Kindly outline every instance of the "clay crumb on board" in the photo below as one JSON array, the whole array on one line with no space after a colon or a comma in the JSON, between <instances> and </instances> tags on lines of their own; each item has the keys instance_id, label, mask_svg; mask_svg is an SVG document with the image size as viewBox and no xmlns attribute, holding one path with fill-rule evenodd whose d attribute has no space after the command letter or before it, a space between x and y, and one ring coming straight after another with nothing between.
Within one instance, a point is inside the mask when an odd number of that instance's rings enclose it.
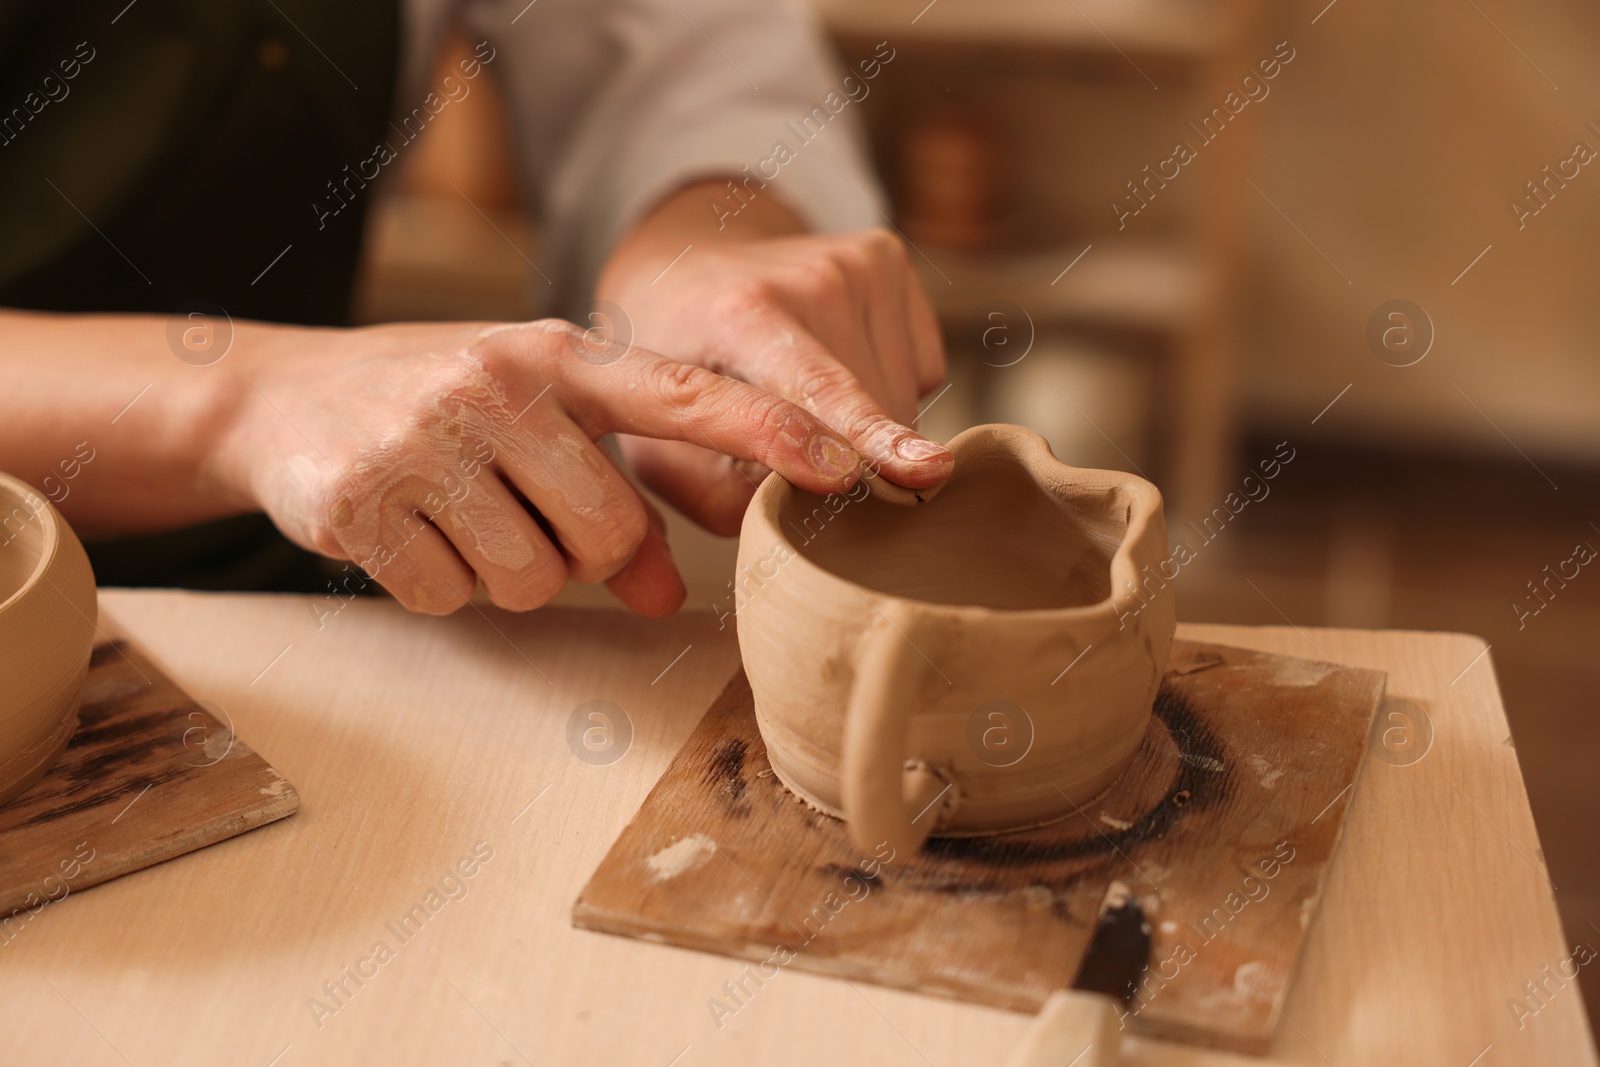
<instances>
[{"instance_id":1,"label":"clay crumb on board","mask_svg":"<svg viewBox=\"0 0 1600 1067\"><path fill-rule=\"evenodd\" d=\"M657 882L669 880L701 864L717 851L717 844L703 833L696 833L662 849L647 859L647 864Z\"/></svg>"},{"instance_id":2,"label":"clay crumb on board","mask_svg":"<svg viewBox=\"0 0 1600 1067\"><path fill-rule=\"evenodd\" d=\"M1284 985L1280 970L1268 962L1261 960L1251 960L1237 966L1233 978L1233 990L1241 997L1259 996L1275 1006L1283 997Z\"/></svg>"},{"instance_id":3,"label":"clay crumb on board","mask_svg":"<svg viewBox=\"0 0 1600 1067\"><path fill-rule=\"evenodd\" d=\"M1249 760L1251 768L1257 773L1261 787L1268 789L1273 788L1276 782L1285 773L1282 767L1275 768L1262 757L1258 755L1250 755Z\"/></svg>"},{"instance_id":4,"label":"clay crumb on board","mask_svg":"<svg viewBox=\"0 0 1600 1067\"><path fill-rule=\"evenodd\" d=\"M1105 813L1100 813L1100 820L1107 825L1119 830L1126 830L1132 827L1133 823L1130 821L1117 818Z\"/></svg>"},{"instance_id":5,"label":"clay crumb on board","mask_svg":"<svg viewBox=\"0 0 1600 1067\"><path fill-rule=\"evenodd\" d=\"M1330 664L1307 659L1285 658L1273 671L1272 683L1294 687L1311 687L1319 684L1336 669Z\"/></svg>"},{"instance_id":6,"label":"clay crumb on board","mask_svg":"<svg viewBox=\"0 0 1600 1067\"><path fill-rule=\"evenodd\" d=\"M259 793L264 796L277 798L292 790L292 787L286 778L271 766L264 768L271 773L275 779L269 786L259 787Z\"/></svg>"}]
</instances>

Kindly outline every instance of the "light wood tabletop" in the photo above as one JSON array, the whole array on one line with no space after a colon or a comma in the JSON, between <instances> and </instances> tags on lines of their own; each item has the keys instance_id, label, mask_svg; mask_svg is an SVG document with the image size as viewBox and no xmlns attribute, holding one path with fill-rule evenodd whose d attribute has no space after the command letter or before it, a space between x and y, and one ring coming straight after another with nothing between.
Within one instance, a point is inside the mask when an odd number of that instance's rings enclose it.
<instances>
[{"instance_id":1,"label":"light wood tabletop","mask_svg":"<svg viewBox=\"0 0 1600 1067\"><path fill-rule=\"evenodd\" d=\"M707 1007L740 972L738 961L573 929L568 912L580 889L738 663L733 629L702 613L656 623L609 611L557 608L520 616L474 607L446 620L411 616L386 601L358 601L329 616L302 597L103 591L102 614L193 695L222 709L239 734L300 790L297 816L48 905L0 949L4 1063L98 1065L432 1063L467 1064L1002 1064L1030 1022L1022 1015L785 970L731 1015ZM1598 1062L1573 971L1588 955L1565 942L1492 670L1481 640L1460 635L1181 625L1180 636L1387 670L1390 694L1423 708L1432 737L1413 710L1406 744L1366 761L1273 1052L1265 1061L1129 1037L1123 1053L1136 1064L1572 1065Z\"/></svg>"}]
</instances>

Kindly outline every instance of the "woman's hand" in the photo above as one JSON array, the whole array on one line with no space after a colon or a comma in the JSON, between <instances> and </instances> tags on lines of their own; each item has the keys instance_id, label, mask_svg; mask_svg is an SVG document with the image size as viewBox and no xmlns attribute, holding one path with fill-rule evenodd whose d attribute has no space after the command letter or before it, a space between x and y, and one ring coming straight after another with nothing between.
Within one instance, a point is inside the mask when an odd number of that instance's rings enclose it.
<instances>
[{"instance_id":1,"label":"woman's hand","mask_svg":"<svg viewBox=\"0 0 1600 1067\"><path fill-rule=\"evenodd\" d=\"M619 432L699 447L769 467L814 493L839 492L857 479L861 457L816 415L751 385L632 346L626 350L563 321L513 325L455 324L386 326L344 331L271 330L232 362L249 382L209 473L266 511L290 538L309 549L358 564L412 610L438 614L462 607L481 578L493 602L521 611L547 603L570 580L605 583L625 604L646 615L665 615L679 608L685 592L664 540L662 522L594 441L606 433Z\"/></svg>"},{"instance_id":2,"label":"woman's hand","mask_svg":"<svg viewBox=\"0 0 1600 1067\"><path fill-rule=\"evenodd\" d=\"M601 279L601 295L622 305L632 324L632 343L621 347L566 323L395 325L336 331L230 320L219 352L204 362L174 348L173 319L151 315L59 315L1 310L0 458L10 469L39 481L76 456L92 454L56 503L78 528L105 536L152 531L262 509L298 544L363 567L409 608L441 614L464 605L480 578L496 604L524 610L546 603L568 580L603 581L634 610L653 615L675 611L684 594L659 521L594 440L617 431L640 477L704 526L732 534L765 467L816 493L842 492L855 482L864 457L890 480L915 489L939 483L951 472L950 454L912 431L917 401L943 374L943 356L933 314L897 240L881 232L809 237L774 195L746 205L725 232L704 187L691 187L662 205L621 244Z\"/></svg>"},{"instance_id":3,"label":"woman's hand","mask_svg":"<svg viewBox=\"0 0 1600 1067\"><path fill-rule=\"evenodd\" d=\"M689 186L656 209L614 253L599 281L598 296L615 306L611 328L656 351L746 381L798 404L838 432L891 482L910 488L926 488L947 479L954 465L948 450L912 430L920 399L945 377L945 357L937 321L901 240L888 230L793 236L804 227L771 193L762 192L741 209L733 225L721 225L732 195L721 182ZM622 449L640 480L713 532L733 535L763 470L739 468L698 441L623 440Z\"/></svg>"}]
</instances>

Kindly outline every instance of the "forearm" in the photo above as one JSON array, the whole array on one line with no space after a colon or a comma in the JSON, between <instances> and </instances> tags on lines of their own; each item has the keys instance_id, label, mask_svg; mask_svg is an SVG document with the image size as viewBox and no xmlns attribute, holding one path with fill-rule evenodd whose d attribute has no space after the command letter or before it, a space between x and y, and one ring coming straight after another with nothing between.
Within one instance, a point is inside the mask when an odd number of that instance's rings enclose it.
<instances>
[{"instance_id":1,"label":"forearm","mask_svg":"<svg viewBox=\"0 0 1600 1067\"><path fill-rule=\"evenodd\" d=\"M235 414L251 393L247 376L240 373L247 351L284 342L288 328L235 321L232 345L223 359L198 367L177 358L168 343L168 317L149 315L62 315L0 310L0 468L23 478L44 493L83 535L101 536L151 531L253 510L254 501L216 467Z\"/></svg>"}]
</instances>

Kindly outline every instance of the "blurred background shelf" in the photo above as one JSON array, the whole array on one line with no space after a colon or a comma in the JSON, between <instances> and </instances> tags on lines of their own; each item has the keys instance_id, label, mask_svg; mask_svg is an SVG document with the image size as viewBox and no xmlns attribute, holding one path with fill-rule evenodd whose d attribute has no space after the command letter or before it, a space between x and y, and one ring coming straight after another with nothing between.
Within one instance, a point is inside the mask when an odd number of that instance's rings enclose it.
<instances>
[{"instance_id":1,"label":"blurred background shelf","mask_svg":"<svg viewBox=\"0 0 1600 1067\"><path fill-rule=\"evenodd\" d=\"M1253 146L1250 123L1237 123L1202 147L1205 162L1145 185L1148 165L1172 152L1170 139L1152 156L1154 130L1186 130L1185 121L1206 114L1271 50L1258 0L1072 0L936 0L812 0L849 69L887 41L895 48L891 74L880 74L860 108L877 162L893 193L898 227L921 254L912 256L944 323L958 396L934 417L928 429L958 429L951 420L1026 422L1049 438L1057 454L1083 465L1108 465L1141 472L1162 487L1173 519L1205 514L1223 495L1237 447L1238 303L1246 211L1243 167ZM1139 210L1119 218L1117 201Z\"/></svg>"},{"instance_id":2,"label":"blurred background shelf","mask_svg":"<svg viewBox=\"0 0 1600 1067\"><path fill-rule=\"evenodd\" d=\"M524 320L539 316L538 288L544 283L531 265L537 263L538 235L526 213L499 205L482 210L462 197L410 192L384 197L374 204L368 219L366 269L356 297L355 318L360 323L451 319Z\"/></svg>"},{"instance_id":3,"label":"blurred background shelf","mask_svg":"<svg viewBox=\"0 0 1600 1067\"><path fill-rule=\"evenodd\" d=\"M1192 0L933 0L813 0L813 6L831 33L841 36L927 43L954 43L966 47L1001 46L1089 52L1113 52L1183 58L1209 55L1236 31L1229 23L1233 13L1224 6Z\"/></svg>"},{"instance_id":4,"label":"blurred background shelf","mask_svg":"<svg viewBox=\"0 0 1600 1067\"><path fill-rule=\"evenodd\" d=\"M1157 331L1182 331L1196 322L1205 306L1215 298L1214 286L1198 254L1175 243L1121 245L1087 243L1042 251L980 254L939 251L929 260L913 254L914 262L940 316L953 327L976 322L983 325L986 307L1000 297L1026 309L1036 325L1094 323Z\"/></svg>"}]
</instances>

